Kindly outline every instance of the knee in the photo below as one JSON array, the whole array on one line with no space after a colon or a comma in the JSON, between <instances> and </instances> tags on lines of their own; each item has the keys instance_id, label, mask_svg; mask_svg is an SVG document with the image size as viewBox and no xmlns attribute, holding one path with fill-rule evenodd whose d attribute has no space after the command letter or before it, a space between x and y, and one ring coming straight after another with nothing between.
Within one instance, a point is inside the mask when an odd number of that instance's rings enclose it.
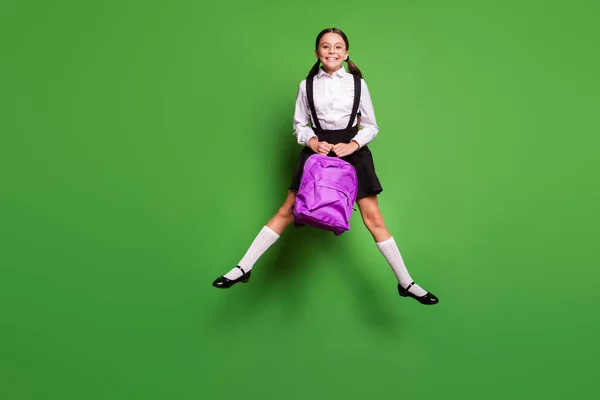
<instances>
[{"instance_id":1,"label":"knee","mask_svg":"<svg viewBox=\"0 0 600 400\"><path fill-rule=\"evenodd\" d=\"M291 205L284 203L278 210L276 214L276 217L287 220L293 220L293 215L291 209Z\"/></svg>"},{"instance_id":2,"label":"knee","mask_svg":"<svg viewBox=\"0 0 600 400\"><path fill-rule=\"evenodd\" d=\"M365 225L370 231L385 228L385 224L383 218L380 213L368 213L370 214L363 215L363 221Z\"/></svg>"}]
</instances>

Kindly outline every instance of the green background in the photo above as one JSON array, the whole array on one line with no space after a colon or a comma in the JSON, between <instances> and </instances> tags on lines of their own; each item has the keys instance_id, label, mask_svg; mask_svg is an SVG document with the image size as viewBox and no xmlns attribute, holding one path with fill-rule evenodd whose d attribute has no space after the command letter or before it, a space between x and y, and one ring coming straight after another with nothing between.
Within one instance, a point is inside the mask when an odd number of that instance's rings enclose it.
<instances>
[{"instance_id":1,"label":"green background","mask_svg":"<svg viewBox=\"0 0 600 400\"><path fill-rule=\"evenodd\" d=\"M342 2L224 1L3 2L0 8L0 134L0 399L414 399L565 399L597 392L598 367L598 176L598 2L589 1L346 1ZM415 281L440 297L440 305L429 308L397 295L395 278L356 212L350 231L340 237L310 229L289 229L256 265L251 283L219 292L210 283L237 263L263 225L283 201L299 148L291 132L296 89L314 62L314 38L320 30L335 25L349 35L351 57L362 70L373 99L381 133L370 146L384 187L380 207Z\"/></svg>"}]
</instances>

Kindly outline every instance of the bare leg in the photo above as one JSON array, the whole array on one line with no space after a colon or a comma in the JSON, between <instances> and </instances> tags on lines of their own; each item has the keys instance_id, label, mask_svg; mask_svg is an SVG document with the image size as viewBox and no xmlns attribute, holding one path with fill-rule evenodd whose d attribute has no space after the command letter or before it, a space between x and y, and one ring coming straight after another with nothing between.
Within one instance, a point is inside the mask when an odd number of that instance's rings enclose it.
<instances>
[{"instance_id":1,"label":"bare leg","mask_svg":"<svg viewBox=\"0 0 600 400\"><path fill-rule=\"evenodd\" d=\"M357 199L357 203L359 207L363 221L366 227L370 232L375 242L382 242L391 238L391 234L385 225L383 217L379 209L377 196L373 195L374 196L368 196Z\"/></svg>"},{"instance_id":2,"label":"bare leg","mask_svg":"<svg viewBox=\"0 0 600 400\"><path fill-rule=\"evenodd\" d=\"M286 228L292 223L294 219L290 209L295 203L296 197L296 191L289 190L286 198L283 204L279 209L275 215L267 222L266 226L275 232L280 236Z\"/></svg>"}]
</instances>

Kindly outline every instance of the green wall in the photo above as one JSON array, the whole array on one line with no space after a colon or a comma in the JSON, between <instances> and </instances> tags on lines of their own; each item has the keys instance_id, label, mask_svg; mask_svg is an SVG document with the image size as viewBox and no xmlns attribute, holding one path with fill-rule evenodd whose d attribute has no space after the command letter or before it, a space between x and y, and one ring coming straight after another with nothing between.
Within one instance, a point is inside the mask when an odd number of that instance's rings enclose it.
<instances>
[{"instance_id":1,"label":"green wall","mask_svg":"<svg viewBox=\"0 0 600 400\"><path fill-rule=\"evenodd\" d=\"M0 107L0 399L44 399L462 399L564 399L591 393L597 373L598 345L598 191L598 3L590 1L346 1L342 2L220 1L5 2L1 6ZM335 25L349 34L351 57L363 71L373 99L381 133L371 146L383 188L380 207L415 280L440 297L440 305L429 308L397 295L394 276L356 213L350 231L339 237L308 228L288 230L255 267L252 283L219 292L210 283L237 263L257 233L283 201L299 149L291 132L296 89L314 62L314 39L319 30Z\"/></svg>"}]
</instances>

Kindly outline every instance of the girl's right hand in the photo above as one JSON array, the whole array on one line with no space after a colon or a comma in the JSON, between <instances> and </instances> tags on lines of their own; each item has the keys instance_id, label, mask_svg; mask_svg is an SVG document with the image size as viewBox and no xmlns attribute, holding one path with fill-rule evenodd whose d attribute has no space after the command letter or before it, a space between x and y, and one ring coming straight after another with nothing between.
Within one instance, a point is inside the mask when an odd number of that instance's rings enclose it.
<instances>
[{"instance_id":1,"label":"girl's right hand","mask_svg":"<svg viewBox=\"0 0 600 400\"><path fill-rule=\"evenodd\" d=\"M325 141L318 141L317 139L313 138L309 141L309 147L316 153L323 155L328 155L331 150L332 150L333 146L333 145Z\"/></svg>"}]
</instances>

